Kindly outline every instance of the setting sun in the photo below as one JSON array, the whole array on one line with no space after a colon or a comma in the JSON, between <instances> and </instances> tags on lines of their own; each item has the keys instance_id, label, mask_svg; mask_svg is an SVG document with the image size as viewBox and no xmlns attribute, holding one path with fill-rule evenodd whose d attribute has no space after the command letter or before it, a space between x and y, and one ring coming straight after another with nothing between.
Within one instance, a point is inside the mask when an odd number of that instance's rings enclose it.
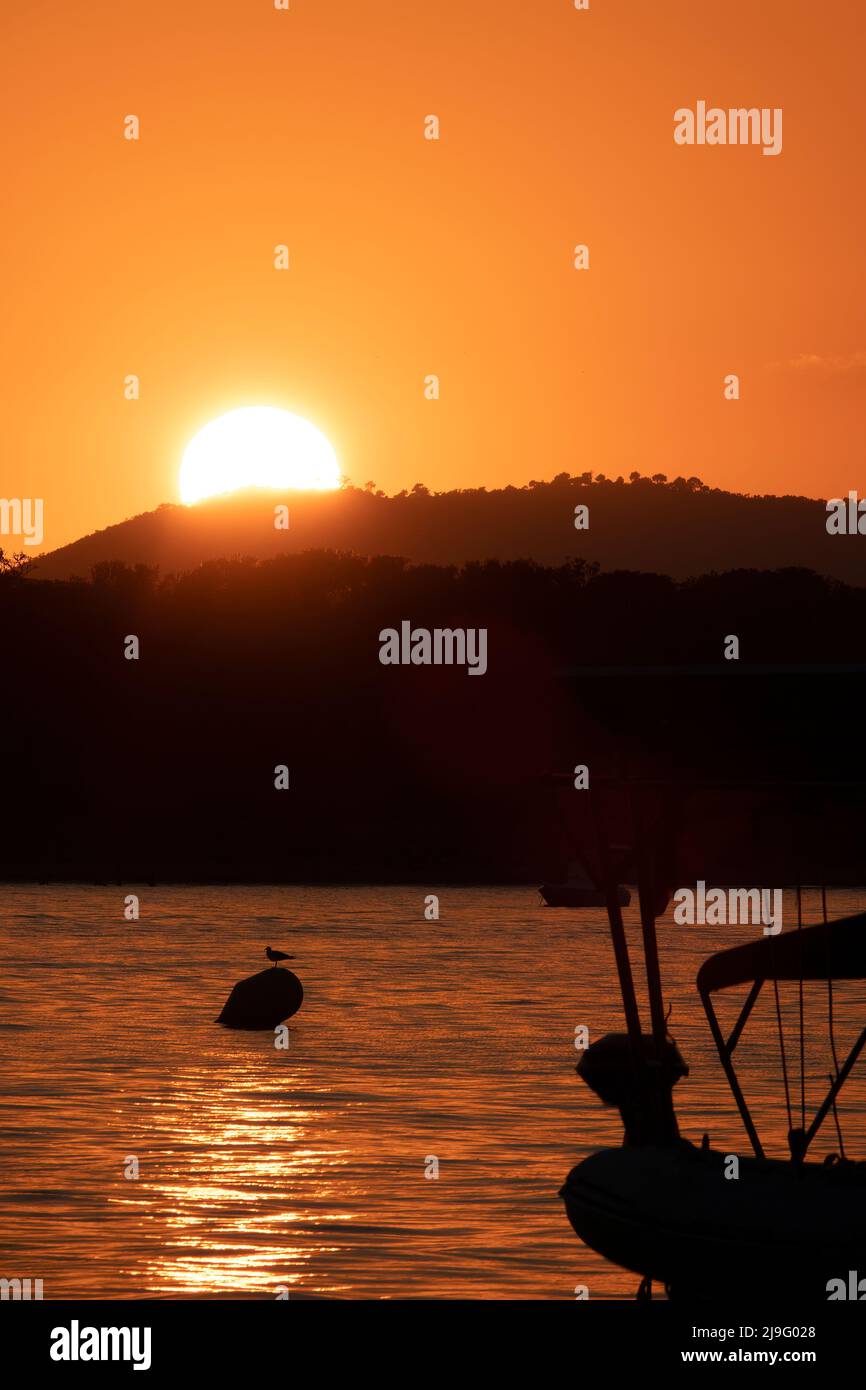
<instances>
[{"instance_id":1,"label":"setting sun","mask_svg":"<svg viewBox=\"0 0 866 1390\"><path fill-rule=\"evenodd\" d=\"M190 504L211 496L250 487L324 490L338 487L340 480L339 466L335 452L327 439L312 423L286 410L273 407L247 407L234 410L213 420L197 433L186 448L181 463L179 485L182 502Z\"/></svg>"}]
</instances>

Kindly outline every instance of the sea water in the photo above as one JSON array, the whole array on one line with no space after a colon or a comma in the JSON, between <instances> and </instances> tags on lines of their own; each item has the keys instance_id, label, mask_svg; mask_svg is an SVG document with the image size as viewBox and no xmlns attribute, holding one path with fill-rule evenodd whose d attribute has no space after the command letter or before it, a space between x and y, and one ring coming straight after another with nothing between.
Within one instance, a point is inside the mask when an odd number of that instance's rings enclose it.
<instances>
[{"instance_id":1,"label":"sea water","mask_svg":"<svg viewBox=\"0 0 866 1390\"><path fill-rule=\"evenodd\" d=\"M573 1234L557 1193L569 1169L592 1150L621 1141L621 1124L575 1076L575 1030L586 1025L592 1038L623 1027L613 956L603 912L545 908L533 887L153 887L148 886L0 885L0 1277L43 1279L44 1299L171 1297L519 1298L570 1299L585 1285L591 1298L633 1297L639 1280L586 1249ZM699 965L709 952L756 937L753 926L676 926L669 914L658 928L671 1031L692 1070L674 1091L682 1132L697 1142L707 1130L715 1146L745 1155L748 1147L693 986ZM306 995L282 1048L274 1034L228 1031L214 1022L234 982L267 966L265 945L291 952ZM766 986L735 1055L749 1102L769 1151L784 1155L787 1124L772 987ZM819 1104L830 1068L826 984L806 988L805 1081L807 1114ZM840 1115L848 1154L865 1156L866 1094L861 1063L843 1094ZM862 986L855 982L834 991L835 1032L840 1061L862 1025ZM800 1115L799 990L781 986L792 1102ZM830 894L833 917L866 907L866 894ZM718 1005L726 1032L734 1019L741 989ZM640 939L635 905L624 911L635 960ZM815 1155L839 1148L831 1114ZM140 896L140 920L124 920L124 899ZM439 896L439 921L425 919L425 899ZM793 897L785 894L786 931L796 917ZM821 899L812 894L806 916L815 921Z\"/></svg>"}]
</instances>

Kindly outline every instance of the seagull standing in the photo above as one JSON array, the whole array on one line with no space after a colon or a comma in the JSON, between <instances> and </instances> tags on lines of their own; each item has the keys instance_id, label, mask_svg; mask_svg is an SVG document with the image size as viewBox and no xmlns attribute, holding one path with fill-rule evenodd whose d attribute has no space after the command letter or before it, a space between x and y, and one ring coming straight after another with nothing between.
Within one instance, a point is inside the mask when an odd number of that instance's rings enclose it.
<instances>
[{"instance_id":1,"label":"seagull standing","mask_svg":"<svg viewBox=\"0 0 866 1390\"><path fill-rule=\"evenodd\" d=\"M277 968L278 962L287 959L293 959L294 957L283 952L274 950L270 946L266 946L265 951L267 958L273 962L275 968Z\"/></svg>"}]
</instances>

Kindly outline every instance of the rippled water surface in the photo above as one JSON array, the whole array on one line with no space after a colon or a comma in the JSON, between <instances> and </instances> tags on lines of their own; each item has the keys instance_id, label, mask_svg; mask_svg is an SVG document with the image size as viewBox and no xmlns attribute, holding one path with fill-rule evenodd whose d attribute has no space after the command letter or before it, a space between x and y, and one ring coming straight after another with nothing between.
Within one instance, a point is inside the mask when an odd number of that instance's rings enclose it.
<instances>
[{"instance_id":1,"label":"rippled water surface","mask_svg":"<svg viewBox=\"0 0 866 1390\"><path fill-rule=\"evenodd\" d=\"M605 1110L575 1076L574 1026L586 1023L593 1038L623 1025L604 914L545 909L533 888L214 888L49 886L0 887L0 1209L0 1276L43 1278L45 1297L274 1297L278 1291L347 1297L572 1298L576 1284L588 1284L591 1297L633 1297L637 1281L581 1246L569 1227L556 1192L570 1167L589 1151L622 1139L618 1115ZM679 927L668 918L659 927L671 1028L692 1070L675 1091L683 1133L744 1154L748 1149L693 988L697 967L709 952L755 937L752 927ZM277 1050L272 1034L227 1031L214 1022L234 981L263 967L266 943L294 952L307 997L291 1025L289 1050ZM772 991L766 990L738 1051L747 1094L771 1151L783 1152L786 1121ZM829 1070L826 984L806 988L806 1101L814 1111ZM861 1072L852 1079L840 1116L847 1151L866 1157L866 1093ZM863 1026L863 986L847 984L835 990L836 1037L841 1051ZM782 998L794 1104L800 1106L797 986L785 985ZM830 898L831 916L866 908L866 894L838 893ZM440 893L441 920L424 920L425 891ZM141 920L123 920L124 896L141 894ZM839 1147L831 1120L816 1154ZM816 920L819 898L806 898L807 920ZM632 943L638 942L633 907L626 912ZM424 1176L436 1156L439 1180ZM787 930L794 898L786 894Z\"/></svg>"}]
</instances>

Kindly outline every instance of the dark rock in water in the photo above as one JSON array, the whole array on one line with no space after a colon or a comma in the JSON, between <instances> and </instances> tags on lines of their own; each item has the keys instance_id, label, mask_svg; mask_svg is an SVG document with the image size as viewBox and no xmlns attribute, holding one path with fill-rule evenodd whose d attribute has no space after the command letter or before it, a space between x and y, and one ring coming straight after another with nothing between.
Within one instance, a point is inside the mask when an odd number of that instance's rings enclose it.
<instances>
[{"instance_id":1,"label":"dark rock in water","mask_svg":"<svg viewBox=\"0 0 866 1390\"><path fill-rule=\"evenodd\" d=\"M299 979L289 969L267 968L259 973L238 982L234 987L220 1015L216 1021L230 1027L250 1029L272 1029L298 1011L303 1001L303 988Z\"/></svg>"}]
</instances>

